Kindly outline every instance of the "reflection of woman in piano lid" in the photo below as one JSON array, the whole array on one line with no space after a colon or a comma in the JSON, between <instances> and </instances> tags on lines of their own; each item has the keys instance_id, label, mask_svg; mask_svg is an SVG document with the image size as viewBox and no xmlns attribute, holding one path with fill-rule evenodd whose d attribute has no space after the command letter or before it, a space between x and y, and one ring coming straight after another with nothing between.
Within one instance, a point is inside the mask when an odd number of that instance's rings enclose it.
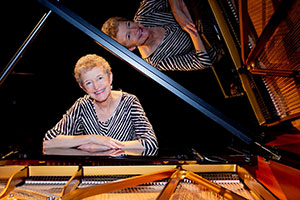
<instances>
[{"instance_id":1,"label":"reflection of woman in piano lid","mask_svg":"<svg viewBox=\"0 0 300 200\"><path fill-rule=\"evenodd\" d=\"M157 140L151 124L150 124L140 103L136 96L125 92L112 90L111 87L113 77L109 63L101 57L94 54L90 54L80 58L76 64L74 71L74 75L79 85L87 94L83 97L79 98L56 125L45 134L44 141L44 148L77 148L88 151L116 149L134 149L157 148Z\"/></svg>"},{"instance_id":2,"label":"reflection of woman in piano lid","mask_svg":"<svg viewBox=\"0 0 300 200\"><path fill-rule=\"evenodd\" d=\"M192 20L188 10L183 0L169 0L169 4L167 0L143 0L134 18L134 22L121 17L112 17L105 22L102 27L102 31L123 45L130 50L138 49L143 59L156 68L163 71L167 70L180 71L189 71L202 69L210 67L217 59L218 52L217 54L213 47L207 50Z\"/></svg>"}]
</instances>

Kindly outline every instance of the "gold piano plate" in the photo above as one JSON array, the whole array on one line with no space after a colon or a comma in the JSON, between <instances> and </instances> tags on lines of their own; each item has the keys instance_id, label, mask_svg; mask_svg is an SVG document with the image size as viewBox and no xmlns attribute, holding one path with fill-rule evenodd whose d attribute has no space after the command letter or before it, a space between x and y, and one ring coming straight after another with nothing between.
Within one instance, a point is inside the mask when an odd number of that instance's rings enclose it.
<instances>
[{"instance_id":1,"label":"gold piano plate","mask_svg":"<svg viewBox=\"0 0 300 200\"><path fill-rule=\"evenodd\" d=\"M0 166L1 190L1 199L88 199L191 199L277 199L258 182L243 168L235 164L189 164L180 166L174 165L160 165L120 166L18 166Z\"/></svg>"}]
</instances>

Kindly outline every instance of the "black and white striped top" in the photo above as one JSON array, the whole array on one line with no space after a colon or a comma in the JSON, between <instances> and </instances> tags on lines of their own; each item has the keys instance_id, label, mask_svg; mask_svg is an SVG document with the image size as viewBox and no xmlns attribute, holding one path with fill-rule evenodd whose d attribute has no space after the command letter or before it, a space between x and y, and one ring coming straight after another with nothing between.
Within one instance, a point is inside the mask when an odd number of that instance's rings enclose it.
<instances>
[{"instance_id":1,"label":"black and white striped top","mask_svg":"<svg viewBox=\"0 0 300 200\"><path fill-rule=\"evenodd\" d=\"M151 55L143 59L156 68L162 71L189 71L202 69L210 67L216 59L216 52L212 47L208 52L208 54L203 52L196 52L190 37L186 32L182 30L178 23L176 21L171 12L170 7L167 0L143 0L136 14L135 13L134 21L139 23L147 27L159 26L163 26L166 30L165 35L162 41L158 47Z\"/></svg>"},{"instance_id":2,"label":"black and white striped top","mask_svg":"<svg viewBox=\"0 0 300 200\"><path fill-rule=\"evenodd\" d=\"M54 138L58 135L100 135L107 136L120 141L124 141L139 140L145 148L158 148L157 139L151 124L146 116L144 111L137 97L133 95L122 91L122 96L119 104L110 118L105 122L99 121L94 107L94 103L92 99L89 95L79 98L56 125L45 134L44 140L50 140Z\"/></svg>"}]
</instances>

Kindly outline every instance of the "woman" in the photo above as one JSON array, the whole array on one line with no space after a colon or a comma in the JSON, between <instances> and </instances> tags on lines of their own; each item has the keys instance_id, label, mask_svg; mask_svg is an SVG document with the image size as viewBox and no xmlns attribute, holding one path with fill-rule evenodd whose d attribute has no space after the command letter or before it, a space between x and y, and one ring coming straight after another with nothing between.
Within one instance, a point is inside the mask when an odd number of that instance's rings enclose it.
<instances>
[{"instance_id":1,"label":"woman","mask_svg":"<svg viewBox=\"0 0 300 200\"><path fill-rule=\"evenodd\" d=\"M79 98L56 125L50 130L46 134L44 138L44 148L77 148L88 151L117 149L133 149L154 148L158 148L157 140L151 124L148 120L140 103L136 96L125 92L112 90L111 87L113 77L110 66L106 60L101 57L94 54L91 54L81 57L76 64L74 71L74 75L79 85L87 94L83 97Z\"/></svg>"},{"instance_id":2,"label":"woman","mask_svg":"<svg viewBox=\"0 0 300 200\"><path fill-rule=\"evenodd\" d=\"M133 22L121 17L112 17L105 22L102 27L102 31L132 51L137 47L143 59L159 70L163 71L167 70L178 71L189 71L202 69L210 67L216 59L217 54L212 47L207 52L205 45L200 37L183 0L143 0L134 18L134 22Z\"/></svg>"}]
</instances>

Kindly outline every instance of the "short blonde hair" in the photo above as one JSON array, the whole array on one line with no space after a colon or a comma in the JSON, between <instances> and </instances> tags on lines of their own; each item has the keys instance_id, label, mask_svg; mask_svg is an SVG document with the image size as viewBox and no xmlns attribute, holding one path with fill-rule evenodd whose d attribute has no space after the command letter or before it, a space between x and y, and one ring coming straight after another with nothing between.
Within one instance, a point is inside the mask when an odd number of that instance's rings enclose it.
<instances>
[{"instance_id":1,"label":"short blonde hair","mask_svg":"<svg viewBox=\"0 0 300 200\"><path fill-rule=\"evenodd\" d=\"M109 36L114 39L116 39L117 34L119 30L119 26L120 22L129 21L129 20L123 17L113 17L109 18L102 26L102 30L101 28L102 32L103 32Z\"/></svg>"},{"instance_id":2,"label":"short blonde hair","mask_svg":"<svg viewBox=\"0 0 300 200\"><path fill-rule=\"evenodd\" d=\"M79 59L76 64L74 70L74 76L77 82L80 86L83 86L81 78L81 75L86 72L94 68L95 67L102 67L105 71L107 74L111 73L111 68L109 63L102 57L95 54L87 54Z\"/></svg>"}]
</instances>

